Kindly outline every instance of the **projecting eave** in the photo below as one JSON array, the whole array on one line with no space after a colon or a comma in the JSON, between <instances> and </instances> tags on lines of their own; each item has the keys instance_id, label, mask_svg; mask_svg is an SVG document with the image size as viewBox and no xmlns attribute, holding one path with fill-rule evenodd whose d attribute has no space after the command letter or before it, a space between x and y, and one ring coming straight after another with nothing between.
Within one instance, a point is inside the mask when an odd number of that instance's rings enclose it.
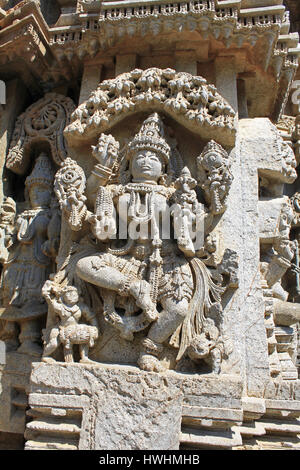
<instances>
[{"instance_id":1,"label":"projecting eave","mask_svg":"<svg viewBox=\"0 0 300 470\"><path fill-rule=\"evenodd\" d=\"M249 100L250 117L271 115L277 118L282 111L288 90L295 76L298 65L298 34L290 34L287 13L281 1L250 1L230 0L214 2L210 0L203 2L176 0L170 5L160 0L131 0L107 2L94 1L87 3L83 1L73 2L60 0L62 13L55 26L49 28L37 4L33 1L23 2L6 12L0 21L0 63L12 67L15 62L22 62L30 72L44 87L53 86L57 83L80 80L84 66L87 62L108 63L113 65L117 56L131 54L146 62L148 57L167 57L169 67L176 68L176 62L180 54L201 67L206 63L214 64L220 57L231 57L235 64L238 77L244 80ZM259 89L261 94L258 100L255 92Z\"/></svg>"}]
</instances>

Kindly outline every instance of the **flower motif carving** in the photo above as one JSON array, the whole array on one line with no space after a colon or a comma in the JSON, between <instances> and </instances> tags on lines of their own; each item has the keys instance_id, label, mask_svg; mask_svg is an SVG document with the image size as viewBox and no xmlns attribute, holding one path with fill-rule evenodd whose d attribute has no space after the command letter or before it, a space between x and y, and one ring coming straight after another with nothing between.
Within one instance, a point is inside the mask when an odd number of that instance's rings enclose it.
<instances>
[{"instance_id":1,"label":"flower motif carving","mask_svg":"<svg viewBox=\"0 0 300 470\"><path fill-rule=\"evenodd\" d=\"M115 79L103 81L91 95L87 101L78 107L71 117L71 124L65 129L65 136L68 140L73 139L83 140L91 138L108 129L128 115L147 108L165 112L191 130L199 133L201 127L201 133L210 138L217 128L227 141L233 142L235 134L234 118L235 113L231 106L218 94L216 88L212 85L207 84L206 80L201 77L196 77L184 72L177 73L171 69L150 68L146 70L136 69L129 73L122 74Z\"/></svg>"}]
</instances>

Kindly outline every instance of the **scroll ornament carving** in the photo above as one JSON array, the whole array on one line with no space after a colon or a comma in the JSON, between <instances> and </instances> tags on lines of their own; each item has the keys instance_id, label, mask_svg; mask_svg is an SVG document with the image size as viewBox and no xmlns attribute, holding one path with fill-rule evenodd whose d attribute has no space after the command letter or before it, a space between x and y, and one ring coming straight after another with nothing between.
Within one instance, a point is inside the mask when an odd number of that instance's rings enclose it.
<instances>
[{"instance_id":1,"label":"scroll ornament carving","mask_svg":"<svg viewBox=\"0 0 300 470\"><path fill-rule=\"evenodd\" d=\"M198 179L204 192L206 200L210 205L210 209L213 214L216 215L220 214L226 210L226 202L230 187L233 180L233 177L230 170L227 152L218 144L213 141L210 141L197 161L198 167Z\"/></svg>"},{"instance_id":2,"label":"scroll ornament carving","mask_svg":"<svg viewBox=\"0 0 300 470\"><path fill-rule=\"evenodd\" d=\"M10 197L6 198L1 207L0 218L0 262L3 263L7 261L9 254L9 249L12 245L12 238L14 230L14 225L16 213L16 202Z\"/></svg>"},{"instance_id":3,"label":"scroll ornament carving","mask_svg":"<svg viewBox=\"0 0 300 470\"><path fill-rule=\"evenodd\" d=\"M179 157L166 134L161 117L155 112L144 121L140 130L122 151L114 137L101 135L97 146L92 147L96 163L86 185L79 165L67 158L56 176L55 190L63 212L63 221L68 227L61 243L60 268L44 292L51 311L56 313L53 329L45 336L44 360L48 361L59 340L65 346L64 340L58 331L66 331L65 318L72 323L72 335L68 337L68 346L81 342L86 348L97 338L89 328L96 327L96 317L91 314L99 305L103 305L102 315L105 323L128 342L135 342L137 332L142 335L139 350L138 366L146 371L164 371L163 357L167 347L175 351L174 367L180 369L185 361L207 362L215 373L220 373L222 360L231 353L231 345L223 330L222 296L228 287L236 287L237 254L226 250L223 262L218 264L214 255L218 247L209 231L215 214L223 213L223 208L232 178L224 175L229 167L227 152L212 142L199 158L199 165L203 165L201 185L207 188L210 200L210 209L205 208L198 200L195 189L198 183L191 175L189 169L179 162ZM166 236L159 220L169 214L172 220L175 234ZM209 181L212 172L206 163L217 160L221 184L215 184L216 178ZM73 310L88 312L91 325L77 322ZM89 198L93 193L94 209L92 213L85 205L85 197ZM78 301L65 299L65 292L74 297L82 296L85 307ZM70 241L74 232L84 235L74 243ZM120 219L126 227L126 237L121 236ZM71 168L75 177L65 178ZM199 245L198 232L204 236ZM81 359L87 359L87 348ZM194 230L195 225L204 230Z\"/></svg>"},{"instance_id":4,"label":"scroll ornament carving","mask_svg":"<svg viewBox=\"0 0 300 470\"><path fill-rule=\"evenodd\" d=\"M86 205L85 207L86 198L83 194L86 184L85 172L69 158L67 158L61 170L60 169L56 175L55 184L55 190L60 204L61 212L68 214L68 221L73 230L77 231L82 228L82 221L87 212Z\"/></svg>"},{"instance_id":5,"label":"scroll ornament carving","mask_svg":"<svg viewBox=\"0 0 300 470\"><path fill-rule=\"evenodd\" d=\"M297 177L297 173L296 169L297 163L294 152L290 145L286 142L284 142L282 138L280 141L279 145L281 146L280 151L282 159L283 164L282 168L282 172L284 179L285 182L289 184L293 183Z\"/></svg>"},{"instance_id":6,"label":"scroll ornament carving","mask_svg":"<svg viewBox=\"0 0 300 470\"><path fill-rule=\"evenodd\" d=\"M26 179L27 208L21 212L17 212L15 202L10 198L5 200L1 210L1 260L3 267L1 278L1 299L0 318L4 326L1 332L1 339L7 343L8 350L19 348L18 351L31 355L40 356L42 352L40 345L41 339L39 320L46 316L47 308L41 292L42 287L53 269L52 265L56 255L59 244L60 224L60 217L53 199L52 191L54 176L52 165L46 154L42 153L37 159L32 172ZM20 327L20 335L17 328Z\"/></svg>"},{"instance_id":7,"label":"scroll ornament carving","mask_svg":"<svg viewBox=\"0 0 300 470\"><path fill-rule=\"evenodd\" d=\"M21 175L25 174L30 163L30 150L33 144L47 143L49 145L53 159L57 165L61 164L67 156L63 135L64 128L68 125L71 113L75 110L75 106L72 100L64 96L53 93L49 93L43 98L28 108L17 120L9 152L7 158L6 166L12 171Z\"/></svg>"},{"instance_id":8,"label":"scroll ornament carving","mask_svg":"<svg viewBox=\"0 0 300 470\"><path fill-rule=\"evenodd\" d=\"M218 94L216 89L213 85L209 85L204 78L191 75L184 72L177 73L174 69L165 69L151 68L146 70L135 69L129 73L125 73L114 79L103 81L91 95L87 101L78 107L72 115L72 121L65 131L65 135L67 139L73 138L84 139L99 135L99 129L103 132L121 120L125 115L144 110L154 106L159 111L165 112L179 121L184 121L184 124L192 130L201 125L205 129L217 129L228 134L229 137L235 134L234 125L235 112L227 102Z\"/></svg>"}]
</instances>

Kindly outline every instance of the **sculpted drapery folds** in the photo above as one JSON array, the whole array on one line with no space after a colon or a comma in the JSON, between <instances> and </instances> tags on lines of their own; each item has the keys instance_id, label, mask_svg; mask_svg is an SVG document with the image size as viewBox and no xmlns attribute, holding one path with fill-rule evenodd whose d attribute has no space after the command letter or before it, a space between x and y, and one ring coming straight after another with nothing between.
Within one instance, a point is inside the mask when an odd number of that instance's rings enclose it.
<instances>
[{"instance_id":1,"label":"sculpted drapery folds","mask_svg":"<svg viewBox=\"0 0 300 470\"><path fill-rule=\"evenodd\" d=\"M225 280L236 267L236 256L227 254L226 268L215 260L216 242L210 233L214 217L224 212L226 199L232 179L229 168L227 152L215 143L210 142L198 159L198 170L201 175L201 182L192 178L190 170L184 166L178 150L165 131L161 116L155 113L148 116L137 134L122 149L113 136L102 134L92 152L96 162L87 182L84 172L78 164L69 158L65 160L56 176L55 189L62 213L62 236L58 258L58 269L46 296L50 308L44 337L46 345L43 360L47 362L60 342L65 345L57 332L65 328L62 312L71 311L74 306L62 294L75 288L87 307L82 309L92 312L94 320L99 314L127 342L134 342L139 335L139 368L150 371L163 371L165 366L160 360L166 347L174 348L177 367L186 359L198 362L203 360L209 363L214 372L220 372L222 358L231 351L222 331L222 315L221 298L228 285ZM87 349L91 344L89 328L96 328L96 323L88 324L85 338L76 332L76 320L72 320L74 329L73 344L81 344L81 361L87 361ZM209 208L200 203L196 190L197 184L204 189L204 196ZM76 242L72 241L72 234L77 233Z\"/></svg>"}]
</instances>

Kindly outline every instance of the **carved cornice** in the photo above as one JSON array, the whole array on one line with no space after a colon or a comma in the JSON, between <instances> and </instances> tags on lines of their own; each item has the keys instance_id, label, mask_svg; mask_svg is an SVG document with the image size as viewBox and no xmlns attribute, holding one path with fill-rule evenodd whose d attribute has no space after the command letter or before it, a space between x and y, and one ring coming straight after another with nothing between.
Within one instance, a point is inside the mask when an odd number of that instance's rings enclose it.
<instances>
[{"instance_id":1,"label":"carved cornice","mask_svg":"<svg viewBox=\"0 0 300 470\"><path fill-rule=\"evenodd\" d=\"M157 68L151 68L146 70L136 69L129 73L123 74L114 79L103 81L91 95L87 101L78 107L72 115L72 122L65 132L65 137L74 144L74 139L81 141L92 138L107 130L129 115L139 111L154 110L158 112L162 111L175 119L189 129L201 135L205 138L212 138L218 132L218 140L226 145L234 145L235 131L234 121L235 113L231 107L217 92L216 88L212 85L208 85L205 79L193 76L187 73L178 73L171 69L162 70Z\"/></svg>"},{"instance_id":2,"label":"carved cornice","mask_svg":"<svg viewBox=\"0 0 300 470\"><path fill-rule=\"evenodd\" d=\"M160 38L164 39L171 53L177 50L177 44L190 38L196 60L202 49L203 41L207 41L210 56L206 60L212 60L219 55L230 54L235 55L242 51L248 54L252 69L262 76L266 70L272 76L273 84L269 91L275 96L270 100L275 104L273 117L277 118L281 115L288 96L289 89L297 68L300 51L297 47L299 36L289 33L289 18L284 6L266 1L266 7L244 8L254 3L237 0L224 1L210 0L176 0L172 3L167 3L161 0L148 0L141 2L134 0L108 2L97 0L79 0L63 8L63 21L59 21L56 27L48 27L36 2L32 0L24 0L0 18L0 61L5 64L17 59L24 62L34 75L44 83L48 81L55 83L63 79L67 81L79 78L82 62L98 57L112 58L119 53L120 47L125 47L121 54L137 53L130 45L133 37L142 45L151 48L154 43L161 43ZM24 35L24 26L30 21L33 36Z\"/></svg>"},{"instance_id":3,"label":"carved cornice","mask_svg":"<svg viewBox=\"0 0 300 470\"><path fill-rule=\"evenodd\" d=\"M20 62L24 70L29 70L31 75L37 77L41 81L49 79L49 72L54 58L49 46L49 36L46 23L40 18L41 14L35 14L38 12L36 4L31 2L31 10L24 12L29 14L19 19L17 14L14 22L10 23L0 31L0 65L7 65L16 62ZM11 14L9 9L6 16L5 21ZM26 7L30 5L26 2L22 2ZM5 24L3 20L0 24Z\"/></svg>"}]
</instances>

